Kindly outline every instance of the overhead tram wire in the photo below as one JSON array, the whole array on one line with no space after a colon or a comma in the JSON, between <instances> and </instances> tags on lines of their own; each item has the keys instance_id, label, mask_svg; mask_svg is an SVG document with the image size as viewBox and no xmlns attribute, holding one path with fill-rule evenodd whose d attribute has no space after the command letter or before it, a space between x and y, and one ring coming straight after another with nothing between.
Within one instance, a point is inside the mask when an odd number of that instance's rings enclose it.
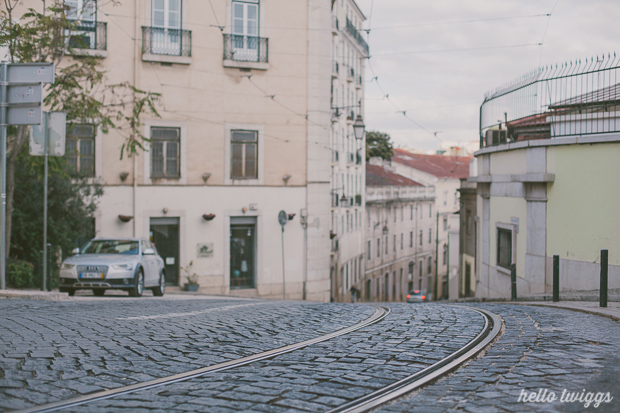
<instances>
[{"instance_id":1,"label":"overhead tram wire","mask_svg":"<svg viewBox=\"0 0 620 413\"><path fill-rule=\"evenodd\" d=\"M520 19L538 17L548 17L552 14L535 14L533 15L516 16L502 17L488 18L476 19L438 22L418 23L396 26L392 26L378 27L371 29L367 29L367 31L374 30L399 29L400 28L423 27L427 26L444 25L459 24L480 22L489 21L505 20ZM369 23L370 26L370 20Z\"/></svg>"},{"instance_id":2,"label":"overhead tram wire","mask_svg":"<svg viewBox=\"0 0 620 413\"><path fill-rule=\"evenodd\" d=\"M539 61L539 67L543 66L542 65L542 61L543 51L544 41L546 37L547 31L550 23L551 17L559 1L560 0L556 0L556 1L551 11L548 15L547 23L545 27L545 28L541 42L540 56Z\"/></svg>"}]
</instances>

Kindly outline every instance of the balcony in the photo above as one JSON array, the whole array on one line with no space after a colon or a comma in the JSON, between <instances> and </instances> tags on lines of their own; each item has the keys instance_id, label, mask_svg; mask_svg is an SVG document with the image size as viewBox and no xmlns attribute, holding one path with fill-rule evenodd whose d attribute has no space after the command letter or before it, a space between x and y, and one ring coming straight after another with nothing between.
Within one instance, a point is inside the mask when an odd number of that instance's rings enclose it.
<instances>
[{"instance_id":1,"label":"balcony","mask_svg":"<svg viewBox=\"0 0 620 413\"><path fill-rule=\"evenodd\" d=\"M223 51L224 67L250 68L266 70L268 67L268 39L259 37L229 34L224 34L223 37L224 44Z\"/></svg>"},{"instance_id":2,"label":"balcony","mask_svg":"<svg viewBox=\"0 0 620 413\"><path fill-rule=\"evenodd\" d=\"M360 46L365 52L367 54L369 53L369 49L368 45L361 35L355 27L347 17L346 24L346 29L349 34L357 41Z\"/></svg>"},{"instance_id":3,"label":"balcony","mask_svg":"<svg viewBox=\"0 0 620 413\"><path fill-rule=\"evenodd\" d=\"M69 30L65 30L65 35L68 40L68 45L70 49L73 49L71 54L88 54L99 55L105 58L105 53L101 53L107 51L107 22L101 22L75 21L76 25ZM85 51L99 51L99 53L85 53Z\"/></svg>"},{"instance_id":4,"label":"balcony","mask_svg":"<svg viewBox=\"0 0 620 413\"><path fill-rule=\"evenodd\" d=\"M174 63L187 64L191 63L191 54L192 42L191 31L177 29L173 29L154 27L146 27L142 26L142 61L155 61L165 63Z\"/></svg>"}]
</instances>

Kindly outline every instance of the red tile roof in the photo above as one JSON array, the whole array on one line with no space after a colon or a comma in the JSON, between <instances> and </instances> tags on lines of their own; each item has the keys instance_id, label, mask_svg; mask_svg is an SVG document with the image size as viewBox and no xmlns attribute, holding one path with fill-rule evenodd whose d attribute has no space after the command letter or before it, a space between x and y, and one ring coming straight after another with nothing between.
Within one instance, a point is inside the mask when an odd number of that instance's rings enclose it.
<instances>
[{"instance_id":1,"label":"red tile roof","mask_svg":"<svg viewBox=\"0 0 620 413\"><path fill-rule=\"evenodd\" d=\"M460 179L469 177L469 164L472 157L463 157L436 155L413 154L403 149L394 149L394 155L391 162L396 162L435 176L439 178L456 178Z\"/></svg>"},{"instance_id":2,"label":"red tile roof","mask_svg":"<svg viewBox=\"0 0 620 413\"><path fill-rule=\"evenodd\" d=\"M393 172L389 171L378 165L370 165L366 164L366 186L422 186L421 184Z\"/></svg>"}]
</instances>

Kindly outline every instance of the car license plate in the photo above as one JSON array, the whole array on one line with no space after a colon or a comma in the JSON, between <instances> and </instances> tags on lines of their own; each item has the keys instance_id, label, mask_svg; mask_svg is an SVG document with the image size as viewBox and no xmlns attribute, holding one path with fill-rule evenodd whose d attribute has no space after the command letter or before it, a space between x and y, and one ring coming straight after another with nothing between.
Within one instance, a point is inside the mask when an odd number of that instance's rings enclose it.
<instances>
[{"instance_id":1,"label":"car license plate","mask_svg":"<svg viewBox=\"0 0 620 413\"><path fill-rule=\"evenodd\" d=\"M103 273L95 272L82 272L84 273L80 273L80 278L85 279L96 279L103 278Z\"/></svg>"}]
</instances>

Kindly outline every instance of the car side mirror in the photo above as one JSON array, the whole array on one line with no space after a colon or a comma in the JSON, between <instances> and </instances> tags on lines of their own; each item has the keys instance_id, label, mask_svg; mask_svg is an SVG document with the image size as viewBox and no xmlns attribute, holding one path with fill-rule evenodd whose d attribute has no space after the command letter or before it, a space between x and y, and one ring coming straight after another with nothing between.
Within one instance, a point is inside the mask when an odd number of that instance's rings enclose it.
<instances>
[{"instance_id":1,"label":"car side mirror","mask_svg":"<svg viewBox=\"0 0 620 413\"><path fill-rule=\"evenodd\" d=\"M154 249L150 248L146 248L143 252L143 255L155 255L155 253Z\"/></svg>"},{"instance_id":2,"label":"car side mirror","mask_svg":"<svg viewBox=\"0 0 620 413\"><path fill-rule=\"evenodd\" d=\"M72 254L76 255L80 254L80 248L76 248L72 250Z\"/></svg>"}]
</instances>

